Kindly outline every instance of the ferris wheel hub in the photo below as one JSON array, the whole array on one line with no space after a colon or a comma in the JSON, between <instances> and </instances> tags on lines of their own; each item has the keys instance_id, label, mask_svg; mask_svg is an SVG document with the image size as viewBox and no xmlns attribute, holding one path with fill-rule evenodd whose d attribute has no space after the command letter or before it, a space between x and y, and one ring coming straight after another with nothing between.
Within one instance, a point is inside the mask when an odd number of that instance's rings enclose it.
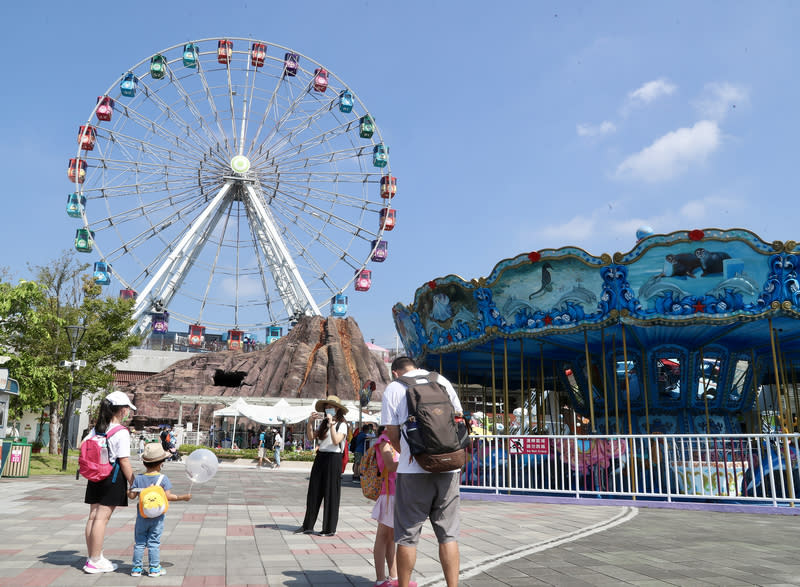
<instances>
[{"instance_id":1,"label":"ferris wheel hub","mask_svg":"<svg viewBox=\"0 0 800 587\"><path fill-rule=\"evenodd\" d=\"M249 170L251 165L250 160L246 156L242 155L236 155L230 160L230 165L233 171L239 173L245 173Z\"/></svg>"}]
</instances>

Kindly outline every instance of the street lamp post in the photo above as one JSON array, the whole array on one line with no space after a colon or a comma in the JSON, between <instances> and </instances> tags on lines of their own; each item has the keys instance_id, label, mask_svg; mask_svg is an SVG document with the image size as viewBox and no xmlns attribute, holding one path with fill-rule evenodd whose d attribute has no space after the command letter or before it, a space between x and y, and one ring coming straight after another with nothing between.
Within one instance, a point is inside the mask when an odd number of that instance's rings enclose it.
<instances>
[{"instance_id":1,"label":"street lamp post","mask_svg":"<svg viewBox=\"0 0 800 587\"><path fill-rule=\"evenodd\" d=\"M69 394L64 415L64 430L62 442L62 471L66 471L68 458L69 430L70 425L73 396L73 387L74 371L82 366L85 366L85 361L77 361L76 356L77 350L85 332L86 328L81 325L72 325L64 327L67 334L71 350L71 361L61 361L61 366L70 368Z\"/></svg>"}]
</instances>

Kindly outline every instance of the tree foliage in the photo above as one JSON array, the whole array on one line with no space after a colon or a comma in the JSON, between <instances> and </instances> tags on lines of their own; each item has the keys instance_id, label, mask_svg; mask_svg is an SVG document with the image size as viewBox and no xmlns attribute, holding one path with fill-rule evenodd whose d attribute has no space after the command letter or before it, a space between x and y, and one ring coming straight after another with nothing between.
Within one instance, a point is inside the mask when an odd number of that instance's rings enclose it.
<instances>
[{"instance_id":1,"label":"tree foliage","mask_svg":"<svg viewBox=\"0 0 800 587\"><path fill-rule=\"evenodd\" d=\"M70 377L74 376L73 385L76 398L84 391L99 393L110 389L114 378L114 362L126 359L132 347L139 343L139 338L128 333L134 323L132 316L133 301L103 296L102 289L87 272L88 264L78 262L73 252L67 251L47 266L28 267L36 278L35 282L21 281L16 285L0 281L0 353L11 357L6 366L20 383L20 396L12 401L11 409L18 417L24 410L48 415L50 426L50 451L55 453L69 390ZM75 357L86 361L86 367L75 371L58 366L61 360L71 360L71 347L64 327L73 324L83 325L86 329Z\"/></svg>"}]
</instances>

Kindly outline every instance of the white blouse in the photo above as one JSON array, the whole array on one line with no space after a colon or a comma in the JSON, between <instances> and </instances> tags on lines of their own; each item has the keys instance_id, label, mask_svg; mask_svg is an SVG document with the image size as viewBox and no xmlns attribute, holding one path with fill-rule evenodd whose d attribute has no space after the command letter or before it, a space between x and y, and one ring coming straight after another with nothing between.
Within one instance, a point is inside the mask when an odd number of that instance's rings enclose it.
<instances>
[{"instance_id":1,"label":"white blouse","mask_svg":"<svg viewBox=\"0 0 800 587\"><path fill-rule=\"evenodd\" d=\"M334 444L331 439L330 429L328 433L319 443L318 450L321 452L328 452L341 453L343 449L343 443ZM336 425L335 428L338 433L344 435L344 440L346 443L347 425L344 421Z\"/></svg>"}]
</instances>

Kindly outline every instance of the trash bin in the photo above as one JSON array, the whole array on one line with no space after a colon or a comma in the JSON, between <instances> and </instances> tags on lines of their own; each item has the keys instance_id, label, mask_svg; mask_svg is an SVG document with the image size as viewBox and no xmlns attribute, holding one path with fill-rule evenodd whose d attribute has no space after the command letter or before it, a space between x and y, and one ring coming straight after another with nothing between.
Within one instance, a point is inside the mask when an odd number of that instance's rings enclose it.
<instances>
[{"instance_id":1,"label":"trash bin","mask_svg":"<svg viewBox=\"0 0 800 587\"><path fill-rule=\"evenodd\" d=\"M32 446L26 442L4 442L2 451L3 455L2 460L2 477L17 478L28 477L30 473L30 459Z\"/></svg>"}]
</instances>

